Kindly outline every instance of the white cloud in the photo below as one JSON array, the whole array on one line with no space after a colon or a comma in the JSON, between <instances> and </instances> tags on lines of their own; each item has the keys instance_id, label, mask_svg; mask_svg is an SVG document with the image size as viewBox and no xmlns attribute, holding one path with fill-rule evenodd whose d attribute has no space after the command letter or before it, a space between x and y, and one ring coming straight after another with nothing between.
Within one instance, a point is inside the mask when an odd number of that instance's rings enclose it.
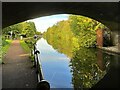
<instances>
[{"instance_id":1,"label":"white cloud","mask_svg":"<svg viewBox=\"0 0 120 90\"><path fill-rule=\"evenodd\" d=\"M37 31L43 32L47 30L47 28L51 27L52 26L58 22L63 20L67 20L69 16L68 14L60 14L56 15L52 15L50 16L40 17L35 19L29 20L27 21L33 21L35 24Z\"/></svg>"}]
</instances>

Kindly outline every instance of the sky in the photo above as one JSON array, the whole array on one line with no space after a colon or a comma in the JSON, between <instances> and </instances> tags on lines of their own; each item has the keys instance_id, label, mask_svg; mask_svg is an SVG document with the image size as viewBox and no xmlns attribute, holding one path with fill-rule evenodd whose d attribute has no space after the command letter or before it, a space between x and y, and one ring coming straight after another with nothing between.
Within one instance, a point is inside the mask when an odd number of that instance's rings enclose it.
<instances>
[{"instance_id":1,"label":"sky","mask_svg":"<svg viewBox=\"0 0 120 90\"><path fill-rule=\"evenodd\" d=\"M68 14L58 14L56 15L46 16L33 19L27 21L31 21L34 22L37 30L38 31L43 33L43 32L48 30L46 29L52 26L58 22L63 20L67 20L69 16Z\"/></svg>"}]
</instances>

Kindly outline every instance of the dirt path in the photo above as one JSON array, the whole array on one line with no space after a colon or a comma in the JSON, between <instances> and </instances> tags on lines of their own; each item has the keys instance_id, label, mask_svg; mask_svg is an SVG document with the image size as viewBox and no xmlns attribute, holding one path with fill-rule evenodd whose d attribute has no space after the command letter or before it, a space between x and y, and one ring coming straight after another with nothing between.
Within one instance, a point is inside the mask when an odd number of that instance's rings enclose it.
<instances>
[{"instance_id":1,"label":"dirt path","mask_svg":"<svg viewBox=\"0 0 120 90\"><path fill-rule=\"evenodd\" d=\"M29 59L27 52L26 54L25 52L21 46L20 47L20 43L19 40L14 40L11 45L6 55L3 59L3 60L5 63L4 65L3 63L2 70L2 88L35 88L37 83L37 76L35 72L35 70L36 69L32 68L32 63Z\"/></svg>"}]
</instances>

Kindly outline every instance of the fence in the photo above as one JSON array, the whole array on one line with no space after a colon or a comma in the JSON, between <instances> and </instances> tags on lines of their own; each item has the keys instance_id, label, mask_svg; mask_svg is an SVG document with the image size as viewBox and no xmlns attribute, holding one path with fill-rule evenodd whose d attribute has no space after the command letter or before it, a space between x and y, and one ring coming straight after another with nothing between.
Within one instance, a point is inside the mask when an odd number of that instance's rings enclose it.
<instances>
[{"instance_id":1,"label":"fence","mask_svg":"<svg viewBox=\"0 0 120 90\"><path fill-rule=\"evenodd\" d=\"M38 76L38 80L37 89L39 89L39 88L43 90L50 90L50 85L48 81L44 80L44 77L41 65L41 63L38 57L40 54L41 53L37 50L36 45L35 43L33 52L34 56L34 67L36 68L36 72Z\"/></svg>"}]
</instances>

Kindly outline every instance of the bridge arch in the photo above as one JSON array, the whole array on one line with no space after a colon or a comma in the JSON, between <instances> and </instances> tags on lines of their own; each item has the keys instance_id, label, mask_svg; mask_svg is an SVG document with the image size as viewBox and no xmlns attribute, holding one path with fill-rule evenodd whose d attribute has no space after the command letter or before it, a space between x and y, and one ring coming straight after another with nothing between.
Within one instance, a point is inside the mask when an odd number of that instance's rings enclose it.
<instances>
[{"instance_id":1,"label":"bridge arch","mask_svg":"<svg viewBox=\"0 0 120 90\"><path fill-rule=\"evenodd\" d=\"M115 3L107 2L96 3L90 2L92 3L84 2L48 2L28 2L15 2L11 3L7 2L3 2L3 11L2 9L3 18L2 22L3 28L8 26L11 25L24 21L35 18L43 16L46 16L56 14L64 14L62 13L71 14L80 15L89 17L98 21L102 23L107 26L107 27L111 29L112 33L112 36L114 45L120 44L119 38L120 40L120 35L118 29L118 25L120 21L119 20L119 15L118 4L120 3L114 2Z\"/></svg>"}]
</instances>

